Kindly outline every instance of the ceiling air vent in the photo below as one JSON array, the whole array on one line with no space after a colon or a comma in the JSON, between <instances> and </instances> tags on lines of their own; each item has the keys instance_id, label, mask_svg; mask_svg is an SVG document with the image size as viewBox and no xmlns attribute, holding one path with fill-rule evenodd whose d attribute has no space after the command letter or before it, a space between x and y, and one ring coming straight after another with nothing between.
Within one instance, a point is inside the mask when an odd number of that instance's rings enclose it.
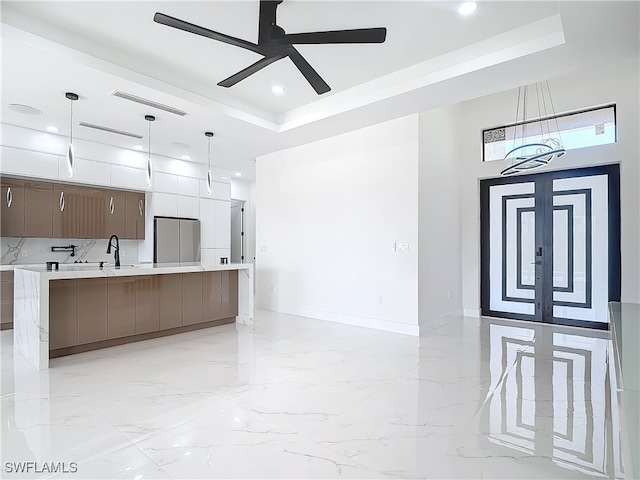
<instances>
[{"instance_id":1,"label":"ceiling air vent","mask_svg":"<svg viewBox=\"0 0 640 480\"><path fill-rule=\"evenodd\" d=\"M144 138L143 136L133 133L112 128L104 126L89 123L85 122L79 122L80 126L91 128L108 132L121 135L135 138L140 139Z\"/></svg>"},{"instance_id":2,"label":"ceiling air vent","mask_svg":"<svg viewBox=\"0 0 640 480\"><path fill-rule=\"evenodd\" d=\"M111 95L131 101L148 106L158 109L181 116L184 116L188 113L176 108L155 102L151 100L136 96L125 92L114 90Z\"/></svg>"}]
</instances>

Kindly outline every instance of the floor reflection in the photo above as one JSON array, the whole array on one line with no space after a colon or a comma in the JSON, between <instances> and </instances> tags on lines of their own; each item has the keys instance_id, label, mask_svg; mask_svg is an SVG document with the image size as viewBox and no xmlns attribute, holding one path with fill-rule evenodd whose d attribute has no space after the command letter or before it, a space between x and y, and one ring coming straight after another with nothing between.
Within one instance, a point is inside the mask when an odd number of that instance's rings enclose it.
<instances>
[{"instance_id":1,"label":"floor reflection","mask_svg":"<svg viewBox=\"0 0 640 480\"><path fill-rule=\"evenodd\" d=\"M3 461L78 462L78 473L67 478L461 478L546 479L623 478L620 432L627 434L619 416L612 346L609 333L512 321L453 316L441 317L424 328L424 335L414 337L257 310L256 323L251 327L230 325L55 359L52 370L36 372L21 355L14 356L12 337L0 331L0 421L0 456ZM29 478L3 472L3 478Z\"/></svg>"},{"instance_id":2,"label":"floor reflection","mask_svg":"<svg viewBox=\"0 0 640 480\"><path fill-rule=\"evenodd\" d=\"M483 421L488 423L488 441L495 447L550 459L556 469L549 472L551 476L561 476L568 469L590 476L616 478L623 476L620 454L620 436L615 367L609 334L547 325L528 325L517 322L489 321L481 327L489 330L490 344L489 348L491 385L487 406L483 412Z\"/></svg>"}]
</instances>

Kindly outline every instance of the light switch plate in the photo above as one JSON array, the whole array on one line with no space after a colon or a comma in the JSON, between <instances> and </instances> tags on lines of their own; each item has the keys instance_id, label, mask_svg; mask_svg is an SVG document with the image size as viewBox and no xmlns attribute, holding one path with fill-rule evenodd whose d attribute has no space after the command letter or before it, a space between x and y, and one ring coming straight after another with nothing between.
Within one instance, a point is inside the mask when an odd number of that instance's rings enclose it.
<instances>
[{"instance_id":1,"label":"light switch plate","mask_svg":"<svg viewBox=\"0 0 640 480\"><path fill-rule=\"evenodd\" d=\"M391 247L391 251L394 252L396 251L396 243L394 242L392 242Z\"/></svg>"},{"instance_id":2,"label":"light switch plate","mask_svg":"<svg viewBox=\"0 0 640 480\"><path fill-rule=\"evenodd\" d=\"M397 246L397 251L402 252L408 252L409 248L409 245L410 244L402 242L404 243L398 243Z\"/></svg>"}]
</instances>

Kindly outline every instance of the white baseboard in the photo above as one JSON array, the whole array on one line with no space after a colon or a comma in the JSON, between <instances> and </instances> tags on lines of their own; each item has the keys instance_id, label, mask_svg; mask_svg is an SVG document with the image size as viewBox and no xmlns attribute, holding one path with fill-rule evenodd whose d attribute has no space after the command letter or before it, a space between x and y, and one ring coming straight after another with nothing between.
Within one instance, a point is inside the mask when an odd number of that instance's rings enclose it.
<instances>
[{"instance_id":1,"label":"white baseboard","mask_svg":"<svg viewBox=\"0 0 640 480\"><path fill-rule=\"evenodd\" d=\"M469 309L465 308L464 310L463 308L463 314L465 317L469 317L478 318L482 315L480 309Z\"/></svg>"},{"instance_id":2,"label":"white baseboard","mask_svg":"<svg viewBox=\"0 0 640 480\"><path fill-rule=\"evenodd\" d=\"M335 313L331 312L319 311L311 309L291 308L279 308L278 312L294 315L339 323L385 331L413 336L419 336L419 325L415 325L405 324L377 319Z\"/></svg>"}]
</instances>

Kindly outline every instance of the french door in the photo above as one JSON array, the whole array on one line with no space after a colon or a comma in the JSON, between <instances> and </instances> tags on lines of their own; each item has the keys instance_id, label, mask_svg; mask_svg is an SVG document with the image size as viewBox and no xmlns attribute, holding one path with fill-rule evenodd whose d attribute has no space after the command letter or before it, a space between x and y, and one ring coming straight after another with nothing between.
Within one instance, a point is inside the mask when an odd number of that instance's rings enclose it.
<instances>
[{"instance_id":1,"label":"french door","mask_svg":"<svg viewBox=\"0 0 640 480\"><path fill-rule=\"evenodd\" d=\"M559 171L508 178L481 180L481 310L483 315L551 323L608 329L607 305L609 301L620 301L620 256L619 165L605 166Z\"/></svg>"}]
</instances>

